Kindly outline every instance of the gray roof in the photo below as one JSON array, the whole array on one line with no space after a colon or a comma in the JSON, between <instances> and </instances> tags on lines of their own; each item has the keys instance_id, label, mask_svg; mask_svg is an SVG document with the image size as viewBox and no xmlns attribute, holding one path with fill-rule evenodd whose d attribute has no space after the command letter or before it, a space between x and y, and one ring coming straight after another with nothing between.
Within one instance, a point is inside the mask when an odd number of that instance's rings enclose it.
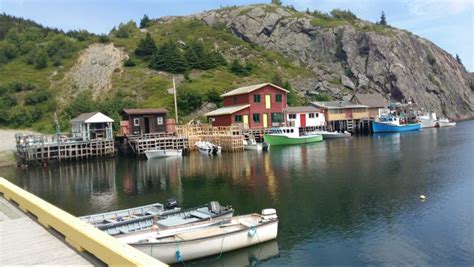
<instances>
[{"instance_id":1,"label":"gray roof","mask_svg":"<svg viewBox=\"0 0 474 267\"><path fill-rule=\"evenodd\" d=\"M246 104L244 105L240 105L223 107L205 114L203 115L208 116L214 116L227 115L232 114L236 112L249 107L250 105L251 104Z\"/></svg>"},{"instance_id":2,"label":"gray roof","mask_svg":"<svg viewBox=\"0 0 474 267\"><path fill-rule=\"evenodd\" d=\"M285 110L285 112L290 113L295 113L312 112L320 112L322 111L318 108L314 106L297 106L295 107L287 107Z\"/></svg>"},{"instance_id":3,"label":"gray roof","mask_svg":"<svg viewBox=\"0 0 474 267\"><path fill-rule=\"evenodd\" d=\"M312 104L312 105L320 108L331 109L351 108L367 108L369 107L365 105L355 104L349 101L315 101L310 103Z\"/></svg>"},{"instance_id":4,"label":"gray roof","mask_svg":"<svg viewBox=\"0 0 474 267\"><path fill-rule=\"evenodd\" d=\"M380 108L386 107L388 106L388 102L381 94L375 93L373 94L358 94L354 95L354 100L363 105L365 105L369 107Z\"/></svg>"},{"instance_id":5,"label":"gray roof","mask_svg":"<svg viewBox=\"0 0 474 267\"><path fill-rule=\"evenodd\" d=\"M241 87L233 90L229 92L222 94L221 97L223 97L237 95L249 93L253 91L257 90L265 86L271 86L277 89L287 92L289 92L289 91L279 86L269 83L261 83L263 84L259 84Z\"/></svg>"}]
</instances>

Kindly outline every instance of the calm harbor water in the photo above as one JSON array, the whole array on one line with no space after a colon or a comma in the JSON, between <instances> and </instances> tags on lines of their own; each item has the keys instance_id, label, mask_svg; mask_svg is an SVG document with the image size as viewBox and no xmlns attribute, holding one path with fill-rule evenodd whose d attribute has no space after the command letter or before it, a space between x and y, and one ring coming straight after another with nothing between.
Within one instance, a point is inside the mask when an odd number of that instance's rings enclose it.
<instances>
[{"instance_id":1,"label":"calm harbor water","mask_svg":"<svg viewBox=\"0 0 474 267\"><path fill-rule=\"evenodd\" d=\"M0 175L75 215L82 215L164 201L174 195L184 207L190 207L216 199L222 204L231 204L239 215L271 207L276 208L280 221L278 239L274 242L199 261L191 264L216 265L307 265L311 264L340 265L392 264L401 265L471 265L474 261L474 121L458 123L457 127L441 129L426 129L416 132L398 134L377 134L342 140L332 140L301 146L272 147L269 153L247 152L208 157L195 153L180 159L141 160L130 158L105 159L41 167L31 167L26 170L11 168L0 169ZM428 199L422 203L419 199L421 193Z\"/></svg>"}]
</instances>

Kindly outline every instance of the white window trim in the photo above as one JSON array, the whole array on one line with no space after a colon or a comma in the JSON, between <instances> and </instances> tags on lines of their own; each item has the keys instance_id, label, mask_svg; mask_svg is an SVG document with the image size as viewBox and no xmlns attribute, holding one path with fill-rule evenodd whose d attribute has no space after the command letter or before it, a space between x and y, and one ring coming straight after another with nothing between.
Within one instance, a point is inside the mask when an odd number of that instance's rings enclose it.
<instances>
[{"instance_id":1,"label":"white window trim","mask_svg":"<svg viewBox=\"0 0 474 267\"><path fill-rule=\"evenodd\" d=\"M157 117L157 124L159 125L163 125L163 117Z\"/></svg>"},{"instance_id":2,"label":"white window trim","mask_svg":"<svg viewBox=\"0 0 474 267\"><path fill-rule=\"evenodd\" d=\"M140 124L140 119L138 118L134 118L133 121L134 126L139 126Z\"/></svg>"}]
</instances>

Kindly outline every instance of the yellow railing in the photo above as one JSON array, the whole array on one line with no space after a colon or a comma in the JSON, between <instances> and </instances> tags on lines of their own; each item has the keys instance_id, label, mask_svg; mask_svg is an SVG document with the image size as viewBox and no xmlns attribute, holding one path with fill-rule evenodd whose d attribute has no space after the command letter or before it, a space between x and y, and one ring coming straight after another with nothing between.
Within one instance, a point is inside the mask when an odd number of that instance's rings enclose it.
<instances>
[{"instance_id":1,"label":"yellow railing","mask_svg":"<svg viewBox=\"0 0 474 267\"><path fill-rule=\"evenodd\" d=\"M150 256L124 243L122 243L111 236L82 221L76 217L68 213L32 194L18 187L0 176L0 191L7 200L11 200L17 203L22 210L30 213L37 217L37 221L47 228L51 227L60 233L65 236L65 240L75 248L80 251L86 251L92 254L108 265L117 266L166 266L165 264Z\"/></svg>"}]
</instances>

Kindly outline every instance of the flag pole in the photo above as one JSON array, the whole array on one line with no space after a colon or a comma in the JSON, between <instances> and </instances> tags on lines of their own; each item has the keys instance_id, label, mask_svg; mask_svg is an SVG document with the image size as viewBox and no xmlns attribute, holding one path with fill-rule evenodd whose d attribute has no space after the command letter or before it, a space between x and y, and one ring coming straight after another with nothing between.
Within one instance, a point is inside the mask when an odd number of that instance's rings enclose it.
<instances>
[{"instance_id":1,"label":"flag pole","mask_svg":"<svg viewBox=\"0 0 474 267\"><path fill-rule=\"evenodd\" d=\"M173 75L173 88L174 100L175 114L176 122L176 126L178 123L178 114L177 103L176 90L175 79Z\"/></svg>"}]
</instances>

